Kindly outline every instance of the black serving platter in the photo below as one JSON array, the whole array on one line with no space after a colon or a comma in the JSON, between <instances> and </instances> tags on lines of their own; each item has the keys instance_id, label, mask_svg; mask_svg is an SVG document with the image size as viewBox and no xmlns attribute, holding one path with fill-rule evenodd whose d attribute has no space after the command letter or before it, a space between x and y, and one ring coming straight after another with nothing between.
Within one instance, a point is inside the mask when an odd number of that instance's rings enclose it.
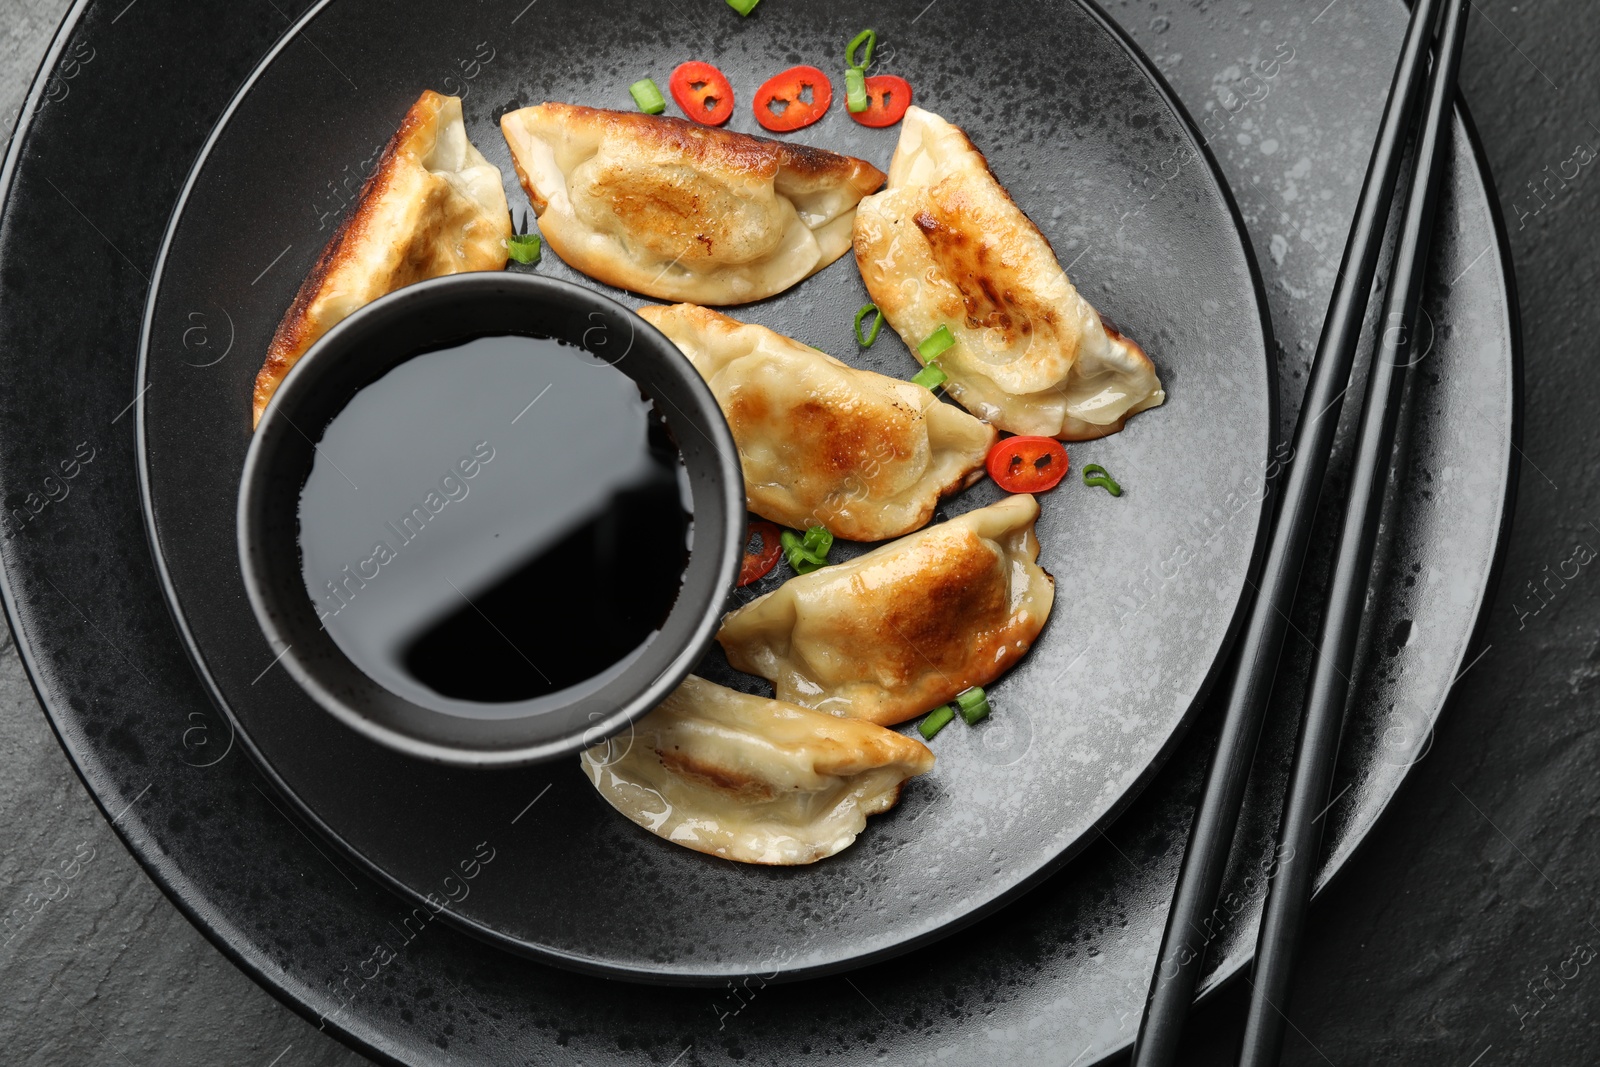
<instances>
[{"instance_id":1,"label":"black serving platter","mask_svg":"<svg viewBox=\"0 0 1600 1067\"><path fill-rule=\"evenodd\" d=\"M596 793L574 759L511 773L427 766L399 757L334 721L283 671L244 599L229 523L247 444L253 376L276 324L333 226L314 205L328 175L388 136L422 86L462 92L469 139L501 168L510 204L528 210L497 123L506 109L548 99L621 108L641 71L662 80L686 56L714 61L744 95L798 56L823 65L855 34L856 6L813 4L705 19L646 2L610 4L603 34L584 4L533 11L519 24L492 4L453 10L448 32L429 32L441 12L436 0L337 0L317 8L253 77L199 158L153 276L138 410L146 504L169 599L199 669L277 786L346 853L422 906L467 840L484 838L483 813L540 802L495 849L495 869L440 914L507 948L583 969L646 980L711 983L774 971L786 981L898 953L975 920L1062 863L1125 805L1163 761L1219 671L1253 567L1276 463L1270 454L1275 397L1263 291L1232 203L1182 114L1127 42L1091 11L1067 1L1025 39L1006 32L1039 8L1022 0L985 4L975 45L969 19L913 0L873 8L881 66L916 85L917 101L965 128L1077 275L1076 284L1157 360L1170 399L1111 438L1071 447L1074 462L1104 464L1128 490L1118 499L1073 479L1040 499L1040 563L1055 577L1057 610L1024 661L989 689L996 714L980 727L941 734L934 771L905 788L900 806L837 858L799 869L732 864L662 841L618 815ZM865 352L852 341L853 315L868 297L849 255L781 295L729 312L890 376L909 377L918 365L891 331ZM838 109L789 139L868 159L886 171L900 130L864 128ZM199 368L185 340L198 308L232 323L231 357ZM938 519L993 502L1004 494L989 481L943 503ZM771 692L712 652L698 672L746 690ZM1041 94L1027 75L1069 56L1053 92ZM600 289L548 253L535 271ZM733 608L789 577L783 568L729 600ZM729 126L761 134L747 102ZM338 71L300 36L339 53ZM536 34L541 61L517 59Z\"/></svg>"},{"instance_id":2,"label":"black serving platter","mask_svg":"<svg viewBox=\"0 0 1600 1067\"><path fill-rule=\"evenodd\" d=\"M430 920L417 933L410 908L314 838L258 775L195 677L165 611L141 526L131 420L139 316L166 219L195 156L230 97L300 9L216 9L145 0L135 7L79 3L53 48L0 175L0 366L14 387L0 393L0 499L31 516L0 540L6 602L22 654L66 751L136 858L222 951L296 1009L384 1062L796 1063L813 1061L1092 1064L1130 1039L1212 730L1206 713L1148 789L1071 864L1005 910L930 948L841 977L709 991L649 988L588 978L512 957ZM1477 651L1470 646L1497 564L1514 483L1519 357L1510 272L1494 200L1463 114L1426 305L1436 336L1409 393L1403 456L1374 583L1374 643L1355 690L1321 881L1339 869L1390 801L1410 764L1423 757L1450 686ZM1165 2L1114 7L1199 119L1240 201L1269 287L1287 417L1291 419L1404 19L1401 6L1257 3L1247 16ZM1260 899L1254 870L1269 851L1297 696L1287 684L1264 739L1231 880L1233 909L1207 954L1210 989L1248 963ZM94 450L64 496L33 511L42 479L83 444ZM485 837L462 841L466 860L487 835L513 833L527 797L483 814ZM191 362L229 359L227 322L207 317ZM1296 623L1314 628L1314 597Z\"/></svg>"}]
</instances>

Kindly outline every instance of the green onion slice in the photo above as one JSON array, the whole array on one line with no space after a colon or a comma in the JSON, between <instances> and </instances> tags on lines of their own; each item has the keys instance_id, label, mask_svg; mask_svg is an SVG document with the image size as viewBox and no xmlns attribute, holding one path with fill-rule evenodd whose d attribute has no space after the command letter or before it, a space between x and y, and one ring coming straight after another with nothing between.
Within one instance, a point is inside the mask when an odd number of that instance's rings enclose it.
<instances>
[{"instance_id":1,"label":"green onion slice","mask_svg":"<svg viewBox=\"0 0 1600 1067\"><path fill-rule=\"evenodd\" d=\"M918 730L925 740L932 740L934 736L954 719L955 713L949 705L943 705L930 713L919 723Z\"/></svg>"},{"instance_id":2,"label":"green onion slice","mask_svg":"<svg viewBox=\"0 0 1600 1067\"><path fill-rule=\"evenodd\" d=\"M808 528L801 541L804 547L822 561L826 563L826 558L834 541L834 535L822 525L815 525Z\"/></svg>"},{"instance_id":3,"label":"green onion slice","mask_svg":"<svg viewBox=\"0 0 1600 1067\"><path fill-rule=\"evenodd\" d=\"M659 89L652 79L645 78L630 85L629 92L641 112L653 115L665 112L665 100Z\"/></svg>"},{"instance_id":4,"label":"green onion slice","mask_svg":"<svg viewBox=\"0 0 1600 1067\"><path fill-rule=\"evenodd\" d=\"M728 5L742 16L748 16L760 0L727 0Z\"/></svg>"},{"instance_id":5,"label":"green onion slice","mask_svg":"<svg viewBox=\"0 0 1600 1067\"><path fill-rule=\"evenodd\" d=\"M936 389L948 380L948 375L935 363L930 363L910 379L912 383L926 388L931 391Z\"/></svg>"},{"instance_id":6,"label":"green onion slice","mask_svg":"<svg viewBox=\"0 0 1600 1067\"><path fill-rule=\"evenodd\" d=\"M1097 464L1088 464L1083 469L1083 481L1085 485L1103 487L1114 497L1120 497L1123 491L1121 486L1115 481L1103 467Z\"/></svg>"},{"instance_id":7,"label":"green onion slice","mask_svg":"<svg viewBox=\"0 0 1600 1067\"><path fill-rule=\"evenodd\" d=\"M954 345L954 339L947 325L942 325L918 346L918 353L925 363L934 359Z\"/></svg>"},{"instance_id":8,"label":"green onion slice","mask_svg":"<svg viewBox=\"0 0 1600 1067\"><path fill-rule=\"evenodd\" d=\"M984 689L980 687L971 687L956 697L956 705L964 721L970 726L980 722L990 714L991 710Z\"/></svg>"},{"instance_id":9,"label":"green onion slice","mask_svg":"<svg viewBox=\"0 0 1600 1067\"><path fill-rule=\"evenodd\" d=\"M854 324L855 336L860 347L869 349L875 341L883 323L883 316L877 305L873 303L867 303L856 313ZM862 320L870 313L875 315L870 331L865 337L862 333Z\"/></svg>"},{"instance_id":10,"label":"green onion slice","mask_svg":"<svg viewBox=\"0 0 1600 1067\"><path fill-rule=\"evenodd\" d=\"M780 543L786 555L790 557L792 563L797 558L817 562L810 550L806 548L800 535L791 530L785 530L780 533Z\"/></svg>"},{"instance_id":11,"label":"green onion slice","mask_svg":"<svg viewBox=\"0 0 1600 1067\"><path fill-rule=\"evenodd\" d=\"M827 555L834 540L833 535L822 526L813 526L808 529L803 537L791 530L784 530L780 535L780 544L791 567L797 574L807 574L828 565Z\"/></svg>"},{"instance_id":12,"label":"green onion slice","mask_svg":"<svg viewBox=\"0 0 1600 1067\"><path fill-rule=\"evenodd\" d=\"M869 28L860 32L847 46L846 59L847 69L863 71L870 65L876 41L876 35L875 30ZM856 61L854 54L857 48L864 44L865 48L859 62Z\"/></svg>"},{"instance_id":13,"label":"green onion slice","mask_svg":"<svg viewBox=\"0 0 1600 1067\"><path fill-rule=\"evenodd\" d=\"M865 87L865 76L863 70L852 67L845 72L847 110L852 113L859 113L867 110L870 104Z\"/></svg>"},{"instance_id":14,"label":"green onion slice","mask_svg":"<svg viewBox=\"0 0 1600 1067\"><path fill-rule=\"evenodd\" d=\"M511 236L507 241L507 249L510 258L520 264L529 265L538 263L541 257L542 245L540 236L536 234L520 234Z\"/></svg>"}]
</instances>

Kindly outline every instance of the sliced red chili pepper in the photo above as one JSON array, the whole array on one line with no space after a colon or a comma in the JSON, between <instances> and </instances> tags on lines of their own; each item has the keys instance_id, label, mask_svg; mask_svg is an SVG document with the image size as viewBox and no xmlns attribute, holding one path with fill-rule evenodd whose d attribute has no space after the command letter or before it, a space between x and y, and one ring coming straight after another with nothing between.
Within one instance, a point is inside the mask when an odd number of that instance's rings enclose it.
<instances>
[{"instance_id":1,"label":"sliced red chili pepper","mask_svg":"<svg viewBox=\"0 0 1600 1067\"><path fill-rule=\"evenodd\" d=\"M1058 439L1040 436L1015 436L999 440L989 451L986 462L988 473L1001 488L1010 493L1038 493L1054 488L1067 473L1069 460L1065 448Z\"/></svg>"},{"instance_id":2,"label":"sliced red chili pepper","mask_svg":"<svg viewBox=\"0 0 1600 1067\"><path fill-rule=\"evenodd\" d=\"M767 575L774 568L782 553L780 528L774 523L764 520L749 523L746 546L737 583L741 587L752 583ZM750 542L758 540L760 547L755 552L750 549Z\"/></svg>"},{"instance_id":3,"label":"sliced red chili pepper","mask_svg":"<svg viewBox=\"0 0 1600 1067\"><path fill-rule=\"evenodd\" d=\"M673 72L669 80L669 89L674 100L689 118L706 125L719 126L727 122L734 109L734 94L728 79L716 66L701 61L689 61L679 65Z\"/></svg>"},{"instance_id":4,"label":"sliced red chili pepper","mask_svg":"<svg viewBox=\"0 0 1600 1067\"><path fill-rule=\"evenodd\" d=\"M754 102L755 117L764 128L777 132L788 132L808 126L822 118L832 103L832 86L825 73L814 66L798 65L773 76L758 89Z\"/></svg>"},{"instance_id":5,"label":"sliced red chili pepper","mask_svg":"<svg viewBox=\"0 0 1600 1067\"><path fill-rule=\"evenodd\" d=\"M850 117L862 125L877 128L890 126L901 120L912 101L912 88L904 79L893 75L878 75L865 78L865 89L869 106L861 112L850 112Z\"/></svg>"}]
</instances>

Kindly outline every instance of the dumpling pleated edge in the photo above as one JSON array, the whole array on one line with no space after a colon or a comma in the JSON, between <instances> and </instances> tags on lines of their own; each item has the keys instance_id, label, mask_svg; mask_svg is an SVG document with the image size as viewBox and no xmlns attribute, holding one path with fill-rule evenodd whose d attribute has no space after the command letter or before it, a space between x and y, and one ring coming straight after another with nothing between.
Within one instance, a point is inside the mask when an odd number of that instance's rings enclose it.
<instances>
[{"instance_id":1,"label":"dumpling pleated edge","mask_svg":"<svg viewBox=\"0 0 1600 1067\"><path fill-rule=\"evenodd\" d=\"M453 273L504 269L508 260L507 242L513 231L500 173L466 137L460 99L425 90L404 116L351 207L323 249L275 331L253 389L252 427L258 423L278 385L314 342L345 317L379 297L414 282ZM438 214L449 210L461 232L418 270L417 242L438 239ZM458 153L454 159L437 159L437 155Z\"/></svg>"},{"instance_id":2,"label":"dumpling pleated edge","mask_svg":"<svg viewBox=\"0 0 1600 1067\"><path fill-rule=\"evenodd\" d=\"M849 364L759 324L748 324L692 303L640 308L639 314L673 340L711 387L732 429L745 472L748 508L763 518L798 530L820 525L847 541L876 542L906 535L928 524L940 500L979 481L998 431L954 405L943 403L921 386Z\"/></svg>"},{"instance_id":3,"label":"dumpling pleated edge","mask_svg":"<svg viewBox=\"0 0 1600 1067\"><path fill-rule=\"evenodd\" d=\"M666 701L622 735L586 751L580 758L586 776L609 804L640 827L675 844L721 858L761 865L803 865L834 855L851 845L865 828L868 816L893 808L906 780L933 769L934 754L921 742L880 727L733 690L691 675Z\"/></svg>"},{"instance_id":4,"label":"dumpling pleated edge","mask_svg":"<svg viewBox=\"0 0 1600 1067\"><path fill-rule=\"evenodd\" d=\"M866 161L822 149L709 127L682 119L551 102L507 112L500 121L519 179L540 220L540 234L562 261L599 282L659 299L720 306L747 303L781 293L850 251L856 204L883 183L885 175ZM759 252L723 260L720 248L750 240L745 214L773 211L767 222L782 221L780 232ZM729 211L707 209L720 198Z\"/></svg>"},{"instance_id":5,"label":"dumpling pleated edge","mask_svg":"<svg viewBox=\"0 0 1600 1067\"><path fill-rule=\"evenodd\" d=\"M961 129L933 113L912 106L904 118L886 189L862 201L857 213L853 245L864 284L890 324L913 350L942 325L949 329L956 343L938 358L950 397L980 417L1009 432L1083 441L1119 432L1131 415L1163 404L1166 396L1153 362L1140 346L1104 320L1071 284L1046 238L1004 189L983 155Z\"/></svg>"},{"instance_id":6,"label":"dumpling pleated edge","mask_svg":"<svg viewBox=\"0 0 1600 1067\"><path fill-rule=\"evenodd\" d=\"M1044 628L1055 603L1054 579L1037 562L1040 549L1034 529L1040 508L1034 496L1015 495L880 546L857 558L795 577L726 616L717 638L733 668L768 679L781 700L886 726L902 723L947 702L971 686L988 686L1021 661Z\"/></svg>"}]
</instances>

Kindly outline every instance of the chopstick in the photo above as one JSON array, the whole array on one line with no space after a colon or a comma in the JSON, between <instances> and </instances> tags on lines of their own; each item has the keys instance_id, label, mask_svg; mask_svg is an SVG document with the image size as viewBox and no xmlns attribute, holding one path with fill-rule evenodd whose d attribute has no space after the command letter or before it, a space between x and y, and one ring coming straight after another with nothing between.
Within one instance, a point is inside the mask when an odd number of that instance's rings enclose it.
<instances>
[{"instance_id":1,"label":"chopstick","mask_svg":"<svg viewBox=\"0 0 1600 1067\"><path fill-rule=\"evenodd\" d=\"M1222 730L1192 826L1132 1056L1131 1067L1170 1067L1176 1060L1182 1028L1198 982L1205 946L1216 930L1214 912L1263 719L1287 633L1292 608L1384 234L1407 135L1418 108L1427 48L1440 0L1415 1L1295 429L1292 458L1258 586L1233 663Z\"/></svg>"},{"instance_id":2,"label":"chopstick","mask_svg":"<svg viewBox=\"0 0 1600 1067\"><path fill-rule=\"evenodd\" d=\"M1278 1062L1285 1033L1286 1009L1321 845L1321 814L1327 804L1339 748L1344 712L1392 454L1406 370L1412 360L1412 336L1421 296L1443 173L1469 0L1448 0L1444 24L1437 42L1427 103L1416 141L1415 164L1391 272L1391 282L1364 400L1346 509L1335 554L1327 604L1308 685L1302 724L1278 833L1278 854L1286 857L1270 887L1259 934L1240 1067L1270 1067Z\"/></svg>"}]
</instances>

